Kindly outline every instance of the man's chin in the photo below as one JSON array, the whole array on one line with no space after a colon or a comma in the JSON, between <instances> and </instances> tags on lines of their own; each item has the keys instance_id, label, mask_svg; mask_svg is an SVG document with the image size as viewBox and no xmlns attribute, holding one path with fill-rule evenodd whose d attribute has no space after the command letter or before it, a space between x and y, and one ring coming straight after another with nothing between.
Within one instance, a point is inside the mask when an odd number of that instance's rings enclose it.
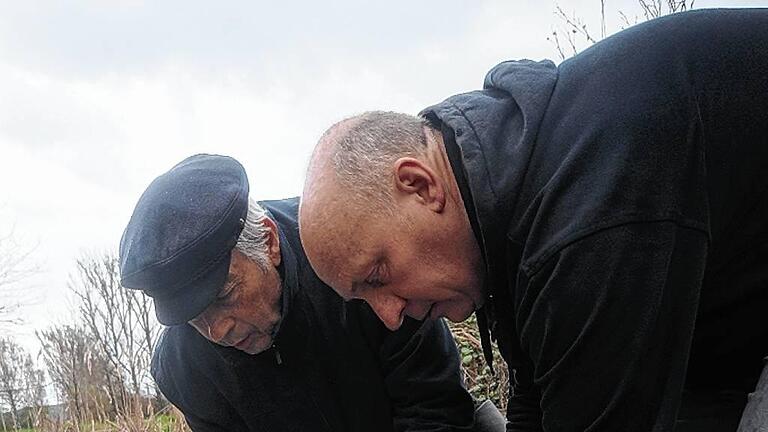
<instances>
[{"instance_id":1,"label":"man's chin","mask_svg":"<svg viewBox=\"0 0 768 432\"><path fill-rule=\"evenodd\" d=\"M247 354L251 355L255 355L260 354L264 352L269 349L269 345L266 346L252 347L240 350Z\"/></svg>"},{"instance_id":2,"label":"man's chin","mask_svg":"<svg viewBox=\"0 0 768 432\"><path fill-rule=\"evenodd\" d=\"M470 309L466 311L462 311L451 313L446 314L446 318L447 318L451 321L456 323L464 321L470 317L474 311L473 309Z\"/></svg>"},{"instance_id":3,"label":"man's chin","mask_svg":"<svg viewBox=\"0 0 768 432\"><path fill-rule=\"evenodd\" d=\"M474 311L474 303L470 302L459 304L451 308L448 308L440 313L440 310L436 315L435 313L436 317L444 317L451 321L456 323L461 322L469 318Z\"/></svg>"},{"instance_id":4,"label":"man's chin","mask_svg":"<svg viewBox=\"0 0 768 432\"><path fill-rule=\"evenodd\" d=\"M254 355L259 354L267 350L271 347L272 343L272 339L264 340L260 340L258 339L249 346L237 349L243 352L250 355Z\"/></svg>"}]
</instances>

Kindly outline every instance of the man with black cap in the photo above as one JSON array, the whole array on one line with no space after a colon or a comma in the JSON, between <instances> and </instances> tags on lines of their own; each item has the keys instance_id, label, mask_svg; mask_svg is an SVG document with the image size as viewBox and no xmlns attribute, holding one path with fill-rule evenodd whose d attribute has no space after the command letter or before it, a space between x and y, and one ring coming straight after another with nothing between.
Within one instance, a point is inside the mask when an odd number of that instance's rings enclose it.
<instances>
[{"instance_id":1,"label":"man with black cap","mask_svg":"<svg viewBox=\"0 0 768 432\"><path fill-rule=\"evenodd\" d=\"M169 327L164 332L154 354L151 372L165 396L182 411L194 431L470 431L473 421L473 402L462 384L458 352L443 321L408 321L399 331L389 332L363 302L346 303L318 279L307 262L297 234L298 198L258 203L249 199L249 187L245 171L237 161L226 156L198 155L186 159L152 182L141 197L124 232L119 248L122 286L141 290L153 298L158 320Z\"/></svg>"}]
</instances>

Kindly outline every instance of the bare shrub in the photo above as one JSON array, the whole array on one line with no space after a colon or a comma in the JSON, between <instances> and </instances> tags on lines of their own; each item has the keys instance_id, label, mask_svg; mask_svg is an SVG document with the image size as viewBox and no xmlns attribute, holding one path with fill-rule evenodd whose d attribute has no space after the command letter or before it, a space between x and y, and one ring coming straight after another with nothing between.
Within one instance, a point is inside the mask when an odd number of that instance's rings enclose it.
<instances>
[{"instance_id":1,"label":"bare shrub","mask_svg":"<svg viewBox=\"0 0 768 432\"><path fill-rule=\"evenodd\" d=\"M134 404L135 396L148 393L146 387L150 384L153 395L159 395L149 375L149 367L152 353L159 335L160 327L155 318L151 300L138 291L123 288L119 282L119 269L117 257L111 254L104 254L94 257L83 257L77 261L77 274L70 283L70 288L79 300L78 310L80 319L94 339L96 348L101 352L110 366L111 395L115 408L119 414L131 415L137 411L142 409Z\"/></svg>"},{"instance_id":2,"label":"bare shrub","mask_svg":"<svg viewBox=\"0 0 768 432\"><path fill-rule=\"evenodd\" d=\"M114 411L103 407L112 405L111 389L115 384L110 381L110 367L101 353L95 349L94 339L82 326L60 325L36 333L42 347L42 355L47 366L49 374L64 405L64 415L76 425L89 420L104 420Z\"/></svg>"},{"instance_id":3,"label":"bare shrub","mask_svg":"<svg viewBox=\"0 0 768 432\"><path fill-rule=\"evenodd\" d=\"M37 368L33 362L31 355L25 351L22 347L10 338L0 338L0 401L10 408L11 422L14 429L22 427L29 427L35 423L35 416L44 399L44 372ZM7 420L3 417L2 422L4 426ZM0 410L0 416L4 415Z\"/></svg>"}]
</instances>

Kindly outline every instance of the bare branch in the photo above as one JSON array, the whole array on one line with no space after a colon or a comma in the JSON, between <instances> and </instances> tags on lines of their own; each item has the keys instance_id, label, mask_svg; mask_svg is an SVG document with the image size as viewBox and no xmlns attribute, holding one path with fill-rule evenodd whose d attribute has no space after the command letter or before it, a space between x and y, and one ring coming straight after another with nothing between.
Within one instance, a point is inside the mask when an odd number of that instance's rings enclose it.
<instances>
[{"instance_id":1,"label":"bare branch","mask_svg":"<svg viewBox=\"0 0 768 432\"><path fill-rule=\"evenodd\" d=\"M19 309L34 302L31 292L19 283L40 271L38 268L30 263L30 256L35 248L25 248L18 244L13 237L13 230L0 238L0 327L22 324L24 319L18 315Z\"/></svg>"},{"instance_id":2,"label":"bare branch","mask_svg":"<svg viewBox=\"0 0 768 432\"><path fill-rule=\"evenodd\" d=\"M556 15L562 19L571 29L573 33L578 33L585 37L586 40L591 43L595 43L596 41L590 34L586 25L574 14L572 18L568 16L558 4L556 7Z\"/></svg>"},{"instance_id":3,"label":"bare branch","mask_svg":"<svg viewBox=\"0 0 768 432\"><path fill-rule=\"evenodd\" d=\"M588 26L576 13L567 13L560 5L556 5L554 14L561 23L560 27L556 26L547 40L551 41L557 50L558 55L563 61L566 57L565 51L569 51L575 55L580 49L581 43L591 44L597 42L596 38L592 36ZM642 12L642 18L637 14L629 14L621 10L617 11L620 21L620 29L632 26L643 20L650 20L668 14L693 9L696 0L641 0L637 0ZM611 30L607 28L606 1L600 0L600 39L605 38ZM571 49L564 49L565 42L562 41L563 37Z\"/></svg>"},{"instance_id":4,"label":"bare branch","mask_svg":"<svg viewBox=\"0 0 768 432\"><path fill-rule=\"evenodd\" d=\"M606 37L606 26L605 5L605 0L601 0L601 39Z\"/></svg>"},{"instance_id":5,"label":"bare branch","mask_svg":"<svg viewBox=\"0 0 768 432\"><path fill-rule=\"evenodd\" d=\"M618 11L619 15L622 21L624 26L629 27L637 23L637 19L635 16L635 19L632 23L627 16L623 11ZM621 27L624 28L626 27Z\"/></svg>"},{"instance_id":6,"label":"bare branch","mask_svg":"<svg viewBox=\"0 0 768 432\"><path fill-rule=\"evenodd\" d=\"M551 37L548 37L547 40L551 41L555 46L558 52L558 54L561 60L565 60L566 56L561 47L557 30L553 30L552 34L551 32Z\"/></svg>"},{"instance_id":7,"label":"bare branch","mask_svg":"<svg viewBox=\"0 0 768 432\"><path fill-rule=\"evenodd\" d=\"M571 47L572 53L572 55L576 55L578 50L577 49L575 39L573 35L574 35L576 31L574 29L571 33L566 33L566 39Z\"/></svg>"}]
</instances>

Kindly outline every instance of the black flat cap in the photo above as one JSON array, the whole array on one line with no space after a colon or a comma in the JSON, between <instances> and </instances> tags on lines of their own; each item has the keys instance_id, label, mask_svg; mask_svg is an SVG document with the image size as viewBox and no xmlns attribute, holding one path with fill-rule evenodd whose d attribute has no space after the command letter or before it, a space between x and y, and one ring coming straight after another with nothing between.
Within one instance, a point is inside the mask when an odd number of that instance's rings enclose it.
<instances>
[{"instance_id":1,"label":"black flat cap","mask_svg":"<svg viewBox=\"0 0 768 432\"><path fill-rule=\"evenodd\" d=\"M248 208L248 180L244 169L235 159L225 156L200 154L187 158L153 181L140 198L122 237L119 250L121 281L123 287L142 290L153 298L158 319L163 325L177 325L187 322L198 315L213 302L227 278L232 250L243 227Z\"/></svg>"}]
</instances>

